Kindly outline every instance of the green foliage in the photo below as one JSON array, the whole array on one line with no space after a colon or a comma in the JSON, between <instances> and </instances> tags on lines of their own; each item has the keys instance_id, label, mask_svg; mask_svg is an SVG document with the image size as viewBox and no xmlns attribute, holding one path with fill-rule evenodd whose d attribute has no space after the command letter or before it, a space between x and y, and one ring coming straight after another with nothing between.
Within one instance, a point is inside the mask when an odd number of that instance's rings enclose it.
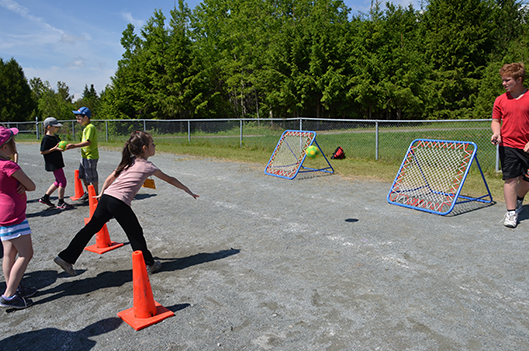
<instances>
[{"instance_id":1,"label":"green foliage","mask_svg":"<svg viewBox=\"0 0 529 351\"><path fill-rule=\"evenodd\" d=\"M13 121L26 121L31 119L31 115L36 107L35 101L32 99L31 90L22 69L16 61L12 57L9 61L5 62L0 57L0 122Z\"/></svg>"},{"instance_id":2,"label":"green foliage","mask_svg":"<svg viewBox=\"0 0 529 351\"><path fill-rule=\"evenodd\" d=\"M30 83L33 98L34 98L37 103L37 107L36 114L41 121L50 116L56 117L58 120L72 119L73 117L72 111L74 108L72 101L74 97L70 95L68 86L63 82L57 82L57 90L54 90L47 81L42 82L40 78L31 78Z\"/></svg>"},{"instance_id":3,"label":"green foliage","mask_svg":"<svg viewBox=\"0 0 529 351\"><path fill-rule=\"evenodd\" d=\"M31 82L33 100L39 108L29 115L69 117L71 107L88 106L99 119L175 119L247 117L298 117L378 119L448 119L489 117L494 98L503 92L497 72L504 63L525 60L529 53L527 11L524 3L516 0L424 0L420 10L377 0L372 1L369 12L352 15L342 0L205 0L192 11L180 0L168 17L158 9L141 29L129 24L122 33L123 54L111 84L99 95L86 84L82 99L73 103L66 86L59 81L56 91L38 78ZM5 86L6 76L2 74L0 85ZM4 112L13 118L13 112Z\"/></svg>"}]
</instances>

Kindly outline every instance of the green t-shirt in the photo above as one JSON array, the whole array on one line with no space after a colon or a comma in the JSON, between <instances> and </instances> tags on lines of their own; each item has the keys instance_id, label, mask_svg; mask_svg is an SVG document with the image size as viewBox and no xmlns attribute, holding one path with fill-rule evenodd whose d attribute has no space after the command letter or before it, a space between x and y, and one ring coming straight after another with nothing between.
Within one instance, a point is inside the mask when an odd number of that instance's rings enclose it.
<instances>
[{"instance_id":1,"label":"green t-shirt","mask_svg":"<svg viewBox=\"0 0 529 351\"><path fill-rule=\"evenodd\" d=\"M82 138L82 142L90 140L91 144L87 146L81 148L82 158L91 159L99 159L98 149L98 145L97 132L96 128L93 124L89 123L83 130Z\"/></svg>"}]
</instances>

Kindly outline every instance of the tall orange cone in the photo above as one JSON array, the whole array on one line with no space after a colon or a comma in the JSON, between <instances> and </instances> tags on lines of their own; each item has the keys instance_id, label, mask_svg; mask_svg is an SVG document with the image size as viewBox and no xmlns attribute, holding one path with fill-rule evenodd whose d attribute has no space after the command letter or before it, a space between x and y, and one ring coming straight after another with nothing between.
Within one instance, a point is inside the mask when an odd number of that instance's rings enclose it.
<instances>
[{"instance_id":1,"label":"tall orange cone","mask_svg":"<svg viewBox=\"0 0 529 351\"><path fill-rule=\"evenodd\" d=\"M79 170L75 170L74 173L74 185L75 195L72 197L69 198L73 201L75 201L79 199L83 196L84 192L81 180L79 177Z\"/></svg>"},{"instance_id":2,"label":"tall orange cone","mask_svg":"<svg viewBox=\"0 0 529 351\"><path fill-rule=\"evenodd\" d=\"M88 187L89 208L89 217L85 219L85 224L87 224L90 220L97 207L98 204L98 200L97 200L94 186L91 183Z\"/></svg>"},{"instance_id":3,"label":"tall orange cone","mask_svg":"<svg viewBox=\"0 0 529 351\"><path fill-rule=\"evenodd\" d=\"M85 247L85 250L101 254L117 248L122 246L125 244L116 242L110 240L108 229L106 223L105 223L101 229L96 235L96 244ZM84 219L86 225L91 219L94 212L97 207L98 203L96 196L95 189L93 185L88 185L89 205L89 218Z\"/></svg>"},{"instance_id":4,"label":"tall orange cone","mask_svg":"<svg viewBox=\"0 0 529 351\"><path fill-rule=\"evenodd\" d=\"M139 330L159 322L166 318L174 316L173 312L162 306L154 300L150 283L143 255L141 251L134 251L132 254L133 278L133 307L129 309L117 313L117 315L136 330Z\"/></svg>"}]
</instances>

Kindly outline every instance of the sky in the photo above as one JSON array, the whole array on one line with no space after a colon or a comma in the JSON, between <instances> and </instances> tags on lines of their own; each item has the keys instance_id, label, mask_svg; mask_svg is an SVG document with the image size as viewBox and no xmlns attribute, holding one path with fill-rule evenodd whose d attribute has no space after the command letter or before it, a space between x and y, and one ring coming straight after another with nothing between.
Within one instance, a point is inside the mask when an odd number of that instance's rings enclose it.
<instances>
[{"instance_id":1,"label":"sky","mask_svg":"<svg viewBox=\"0 0 529 351\"><path fill-rule=\"evenodd\" d=\"M81 97L85 86L93 85L98 94L109 84L124 50L120 43L122 33L131 22L138 31L150 19L156 9L161 9L166 18L170 18L170 11L175 5L175 0L104 0L81 1L73 0L0 0L0 57L5 63L13 57L22 68L28 81L34 77L39 77L44 81L48 81L56 91L58 81L64 82L69 88L70 94L74 96L74 101ZM351 9L353 13L368 12L372 0L344 0L345 5ZM393 0L393 4L407 6L411 3L415 8L419 9L418 0ZM184 0L190 9L194 9L200 0Z\"/></svg>"}]
</instances>

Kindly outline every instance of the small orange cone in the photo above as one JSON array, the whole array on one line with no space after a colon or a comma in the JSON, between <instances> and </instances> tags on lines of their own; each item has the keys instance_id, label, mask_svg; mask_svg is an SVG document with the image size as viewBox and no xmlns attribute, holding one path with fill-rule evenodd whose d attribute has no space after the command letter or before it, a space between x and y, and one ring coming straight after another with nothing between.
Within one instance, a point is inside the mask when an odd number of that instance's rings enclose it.
<instances>
[{"instance_id":1,"label":"small orange cone","mask_svg":"<svg viewBox=\"0 0 529 351\"><path fill-rule=\"evenodd\" d=\"M85 250L101 254L109 251L115 249L124 245L123 243L118 243L110 240L108 229L106 223L104 225L98 233L96 233L96 244L85 247ZM90 221L95 210L97 208L98 202L96 198L95 189L93 185L88 185L89 203L89 218L84 219L86 225Z\"/></svg>"},{"instance_id":2,"label":"small orange cone","mask_svg":"<svg viewBox=\"0 0 529 351\"><path fill-rule=\"evenodd\" d=\"M79 199L83 196L84 192L81 180L79 177L79 170L75 170L74 173L74 185L75 195L72 197L69 198L73 201L75 201Z\"/></svg>"},{"instance_id":3,"label":"small orange cone","mask_svg":"<svg viewBox=\"0 0 529 351\"><path fill-rule=\"evenodd\" d=\"M133 307L129 309L117 313L117 315L136 330L139 330L159 322L166 318L174 316L173 312L162 306L154 300L151 287L146 268L143 255L141 251L134 251L132 254L133 276Z\"/></svg>"}]
</instances>

